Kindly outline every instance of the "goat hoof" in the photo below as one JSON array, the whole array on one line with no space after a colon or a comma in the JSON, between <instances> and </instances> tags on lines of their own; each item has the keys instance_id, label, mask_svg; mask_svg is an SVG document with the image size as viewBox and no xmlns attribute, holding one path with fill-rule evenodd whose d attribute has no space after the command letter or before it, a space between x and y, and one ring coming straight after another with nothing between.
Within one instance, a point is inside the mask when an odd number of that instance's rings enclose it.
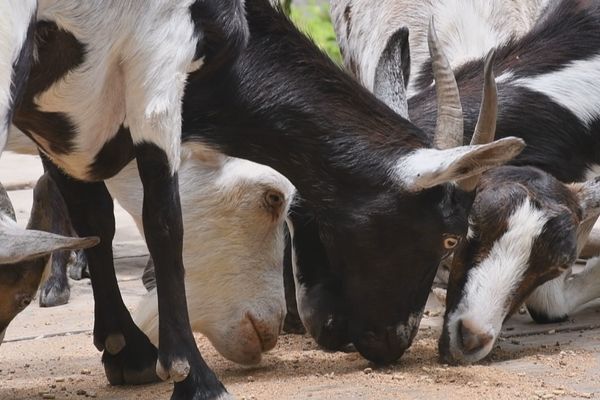
<instances>
[{"instance_id":1,"label":"goat hoof","mask_svg":"<svg viewBox=\"0 0 600 400\"><path fill-rule=\"evenodd\" d=\"M206 370L202 369L199 371L191 371L187 378L180 382L175 383L171 400L233 400L236 398L226 391L224 387L208 367L205 365Z\"/></svg>"},{"instance_id":2,"label":"goat hoof","mask_svg":"<svg viewBox=\"0 0 600 400\"><path fill-rule=\"evenodd\" d=\"M64 285L56 281L49 280L43 286L40 290L40 294L39 303L40 307L53 307L63 305L68 303L70 296L70 289L67 283Z\"/></svg>"},{"instance_id":3,"label":"goat hoof","mask_svg":"<svg viewBox=\"0 0 600 400\"><path fill-rule=\"evenodd\" d=\"M159 381L156 371L157 367L157 350L145 335L140 331L135 336L131 335L124 336L120 334L113 334L108 336L104 342L106 347L102 357L106 376L111 385L116 385L145 384ZM113 354L110 352L120 348L121 349Z\"/></svg>"},{"instance_id":4,"label":"goat hoof","mask_svg":"<svg viewBox=\"0 0 600 400\"><path fill-rule=\"evenodd\" d=\"M112 334L107 337L105 341L105 345L104 347L105 351L106 351L112 355L115 355L122 351L126 344L125 337L120 333L118 334Z\"/></svg>"},{"instance_id":5,"label":"goat hoof","mask_svg":"<svg viewBox=\"0 0 600 400\"><path fill-rule=\"evenodd\" d=\"M177 359L172 361L170 369L165 368L159 359L156 365L156 373L162 380L166 380L170 378L175 382L180 382L186 379L190 372L190 366L188 361L184 359Z\"/></svg>"}]
</instances>

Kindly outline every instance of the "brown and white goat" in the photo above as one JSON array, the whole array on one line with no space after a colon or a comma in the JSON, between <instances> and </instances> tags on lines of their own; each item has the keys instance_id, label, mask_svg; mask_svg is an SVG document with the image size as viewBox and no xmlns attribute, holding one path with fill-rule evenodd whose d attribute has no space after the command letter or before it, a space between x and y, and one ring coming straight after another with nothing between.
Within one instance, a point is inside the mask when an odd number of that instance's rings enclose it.
<instances>
[{"instance_id":1,"label":"brown and white goat","mask_svg":"<svg viewBox=\"0 0 600 400\"><path fill-rule=\"evenodd\" d=\"M11 320L29 305L35 296L51 253L58 250L84 249L98 244L98 238L72 238L56 235L48 232L63 231L70 226L64 224L68 221L66 208L55 184L48 175L44 175L39 179L34 190L34 197L30 220L25 230L17 225L14 211L4 187L0 184L0 238L3 242L0 252L0 345Z\"/></svg>"}]
</instances>

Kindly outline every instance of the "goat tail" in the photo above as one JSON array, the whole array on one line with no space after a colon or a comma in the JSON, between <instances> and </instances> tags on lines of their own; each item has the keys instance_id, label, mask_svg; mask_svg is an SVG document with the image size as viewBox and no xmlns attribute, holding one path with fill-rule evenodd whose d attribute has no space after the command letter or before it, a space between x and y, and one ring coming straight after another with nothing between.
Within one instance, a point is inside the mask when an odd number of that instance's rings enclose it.
<instances>
[{"instance_id":1,"label":"goat tail","mask_svg":"<svg viewBox=\"0 0 600 400\"><path fill-rule=\"evenodd\" d=\"M133 319L136 324L146 335L154 345L158 347L159 318L158 313L158 302L156 289L154 289L143 296L133 314Z\"/></svg>"}]
</instances>

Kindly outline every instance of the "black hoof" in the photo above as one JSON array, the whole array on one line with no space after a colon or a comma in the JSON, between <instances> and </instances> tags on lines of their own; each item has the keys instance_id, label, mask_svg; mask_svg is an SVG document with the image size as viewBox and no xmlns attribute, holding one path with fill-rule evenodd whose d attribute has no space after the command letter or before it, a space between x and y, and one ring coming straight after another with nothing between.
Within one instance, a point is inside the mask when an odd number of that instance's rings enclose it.
<instances>
[{"instance_id":1,"label":"black hoof","mask_svg":"<svg viewBox=\"0 0 600 400\"><path fill-rule=\"evenodd\" d=\"M70 289L67 280L62 281L54 279L52 277L47 280L45 284L41 287L40 292L39 303L40 307L53 307L66 304L68 303L70 296Z\"/></svg>"},{"instance_id":2,"label":"black hoof","mask_svg":"<svg viewBox=\"0 0 600 400\"><path fill-rule=\"evenodd\" d=\"M204 364L204 368L199 371L192 371L185 380L175 383L171 400L232 400L235 398L227 392L222 384L208 367Z\"/></svg>"},{"instance_id":3,"label":"black hoof","mask_svg":"<svg viewBox=\"0 0 600 400\"><path fill-rule=\"evenodd\" d=\"M284 332L290 334L302 334L306 333L306 330L302 323L302 322L297 314L292 314L288 312L285 317L283 329Z\"/></svg>"},{"instance_id":4,"label":"black hoof","mask_svg":"<svg viewBox=\"0 0 600 400\"><path fill-rule=\"evenodd\" d=\"M157 349L144 334L140 330L139 334L129 335L125 340L125 346L116 354L111 354L105 348L102 358L106 376L111 385L130 385L145 384L160 381L156 373Z\"/></svg>"}]
</instances>

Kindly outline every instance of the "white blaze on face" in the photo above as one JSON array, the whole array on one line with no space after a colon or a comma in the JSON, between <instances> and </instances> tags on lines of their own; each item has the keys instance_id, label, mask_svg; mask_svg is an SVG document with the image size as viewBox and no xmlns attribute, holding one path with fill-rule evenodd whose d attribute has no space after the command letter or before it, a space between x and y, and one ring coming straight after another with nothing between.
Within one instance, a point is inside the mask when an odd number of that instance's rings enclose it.
<instances>
[{"instance_id":1,"label":"white blaze on face","mask_svg":"<svg viewBox=\"0 0 600 400\"><path fill-rule=\"evenodd\" d=\"M448 327L450 338L450 349L452 353L461 355L460 344L459 322L465 318L479 327L481 331L490 334L496 339L499 333L504 319L509 311L511 297L521 282L528 267L528 263L535 239L540 235L548 218L541 210L536 209L527 198L515 211L508 220L508 229L493 245L489 254L480 264L474 267L469 271L461 300L455 311L448 317ZM484 357L492 348L494 341L491 341L486 347L476 354L460 357L467 360L476 361Z\"/></svg>"}]
</instances>

